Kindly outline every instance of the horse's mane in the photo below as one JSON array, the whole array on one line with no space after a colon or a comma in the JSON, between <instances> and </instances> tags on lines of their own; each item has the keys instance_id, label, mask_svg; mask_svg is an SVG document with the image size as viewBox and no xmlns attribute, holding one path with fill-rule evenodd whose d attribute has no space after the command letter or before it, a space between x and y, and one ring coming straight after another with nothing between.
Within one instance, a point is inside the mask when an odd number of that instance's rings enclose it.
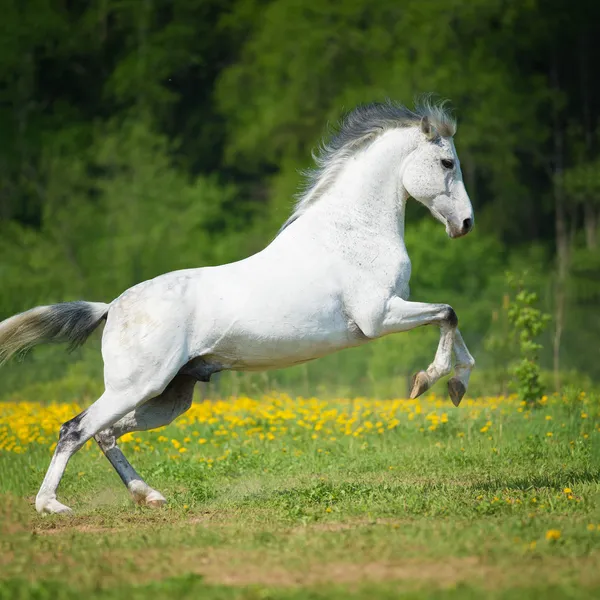
<instances>
[{"instance_id":1,"label":"horse's mane","mask_svg":"<svg viewBox=\"0 0 600 600\"><path fill-rule=\"evenodd\" d=\"M444 102L434 103L429 96L425 96L415 104L414 111L390 100L358 106L343 117L336 127L331 128L329 141L323 140L317 149L312 154L316 167L302 172L306 180L301 191L297 196L293 212L281 228L280 232L302 215L310 205L320 198L333 182L347 159L370 144L389 129L419 126L423 117L427 117L436 134L445 137L452 137L456 131L456 121L447 109Z\"/></svg>"}]
</instances>

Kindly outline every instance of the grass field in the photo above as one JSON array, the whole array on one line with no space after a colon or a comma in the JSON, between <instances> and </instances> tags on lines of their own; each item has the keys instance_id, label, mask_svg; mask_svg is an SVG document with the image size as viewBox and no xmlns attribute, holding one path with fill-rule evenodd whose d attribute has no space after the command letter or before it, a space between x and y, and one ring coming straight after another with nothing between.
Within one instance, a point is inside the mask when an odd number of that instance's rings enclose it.
<instances>
[{"instance_id":1,"label":"grass field","mask_svg":"<svg viewBox=\"0 0 600 600\"><path fill-rule=\"evenodd\" d=\"M120 444L140 473L169 499L169 506L155 510L133 506L116 474L96 447L90 444L71 460L58 497L77 511L73 517L37 516L31 503L45 472L59 425L81 409L74 404L44 406L36 403L0 403L0 599L100 598L313 599L426 597L453 598L600 598L600 399L573 393L565 397L544 398L540 407L531 410L512 397L467 400L456 410L448 400L431 397L415 401L289 399L283 396L195 404L188 413L164 429L126 436Z\"/></svg>"}]
</instances>

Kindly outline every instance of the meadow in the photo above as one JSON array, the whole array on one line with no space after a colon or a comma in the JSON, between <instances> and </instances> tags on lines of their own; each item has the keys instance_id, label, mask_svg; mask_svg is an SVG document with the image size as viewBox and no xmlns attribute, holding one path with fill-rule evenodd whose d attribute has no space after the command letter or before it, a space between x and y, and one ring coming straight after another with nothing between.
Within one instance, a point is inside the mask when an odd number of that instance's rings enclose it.
<instances>
[{"instance_id":1,"label":"meadow","mask_svg":"<svg viewBox=\"0 0 600 600\"><path fill-rule=\"evenodd\" d=\"M431 395L417 400L293 398L283 395L196 402L189 412L164 429L124 436L119 445L145 479L168 498L168 505L158 510L134 506L121 482L95 444L89 443L70 462L58 496L76 511L74 516L38 516L32 503L53 449L60 424L81 410L76 403L0 402L0 599L95 598L319 599L324 598L591 598L600 596L600 397L575 391L544 398L532 408L512 396L465 399L458 409L447 399Z\"/></svg>"}]
</instances>

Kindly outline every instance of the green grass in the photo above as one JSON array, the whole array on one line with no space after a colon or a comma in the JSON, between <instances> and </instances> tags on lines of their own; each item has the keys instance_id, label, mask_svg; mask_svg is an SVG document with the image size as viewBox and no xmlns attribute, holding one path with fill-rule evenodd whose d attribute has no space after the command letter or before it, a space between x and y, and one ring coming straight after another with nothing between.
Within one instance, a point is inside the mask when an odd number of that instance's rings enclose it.
<instances>
[{"instance_id":1,"label":"green grass","mask_svg":"<svg viewBox=\"0 0 600 600\"><path fill-rule=\"evenodd\" d=\"M289 430L270 441L249 437L221 439L218 422L179 423L124 444L124 450L141 473L170 500L166 508L154 510L134 506L108 462L95 448L78 453L70 463L59 496L77 511L74 517L36 516L31 503L50 457L47 447L32 445L22 455L0 451L0 598L200 598L215 599L470 598L594 598L600 595L600 433L598 423L599 399L573 400L519 413L516 404L497 408L447 407L449 422L431 432L426 429L427 402L421 415L377 436L313 439L312 429ZM171 439L181 440L195 432L209 441L205 444L187 443L188 452L174 459ZM549 530L560 531L560 539L547 540ZM160 447L159 435L169 440ZM492 419L489 431L480 431Z\"/></svg>"}]
</instances>

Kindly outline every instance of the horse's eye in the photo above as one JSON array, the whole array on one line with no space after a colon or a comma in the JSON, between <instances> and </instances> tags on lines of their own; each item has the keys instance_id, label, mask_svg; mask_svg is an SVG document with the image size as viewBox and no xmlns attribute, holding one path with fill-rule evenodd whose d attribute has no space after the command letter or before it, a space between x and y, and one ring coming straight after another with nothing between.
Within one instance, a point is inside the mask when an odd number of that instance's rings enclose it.
<instances>
[{"instance_id":1,"label":"horse's eye","mask_svg":"<svg viewBox=\"0 0 600 600\"><path fill-rule=\"evenodd\" d=\"M442 159L441 162L442 166L446 169L450 169L449 170L454 168L454 161L450 159Z\"/></svg>"}]
</instances>

